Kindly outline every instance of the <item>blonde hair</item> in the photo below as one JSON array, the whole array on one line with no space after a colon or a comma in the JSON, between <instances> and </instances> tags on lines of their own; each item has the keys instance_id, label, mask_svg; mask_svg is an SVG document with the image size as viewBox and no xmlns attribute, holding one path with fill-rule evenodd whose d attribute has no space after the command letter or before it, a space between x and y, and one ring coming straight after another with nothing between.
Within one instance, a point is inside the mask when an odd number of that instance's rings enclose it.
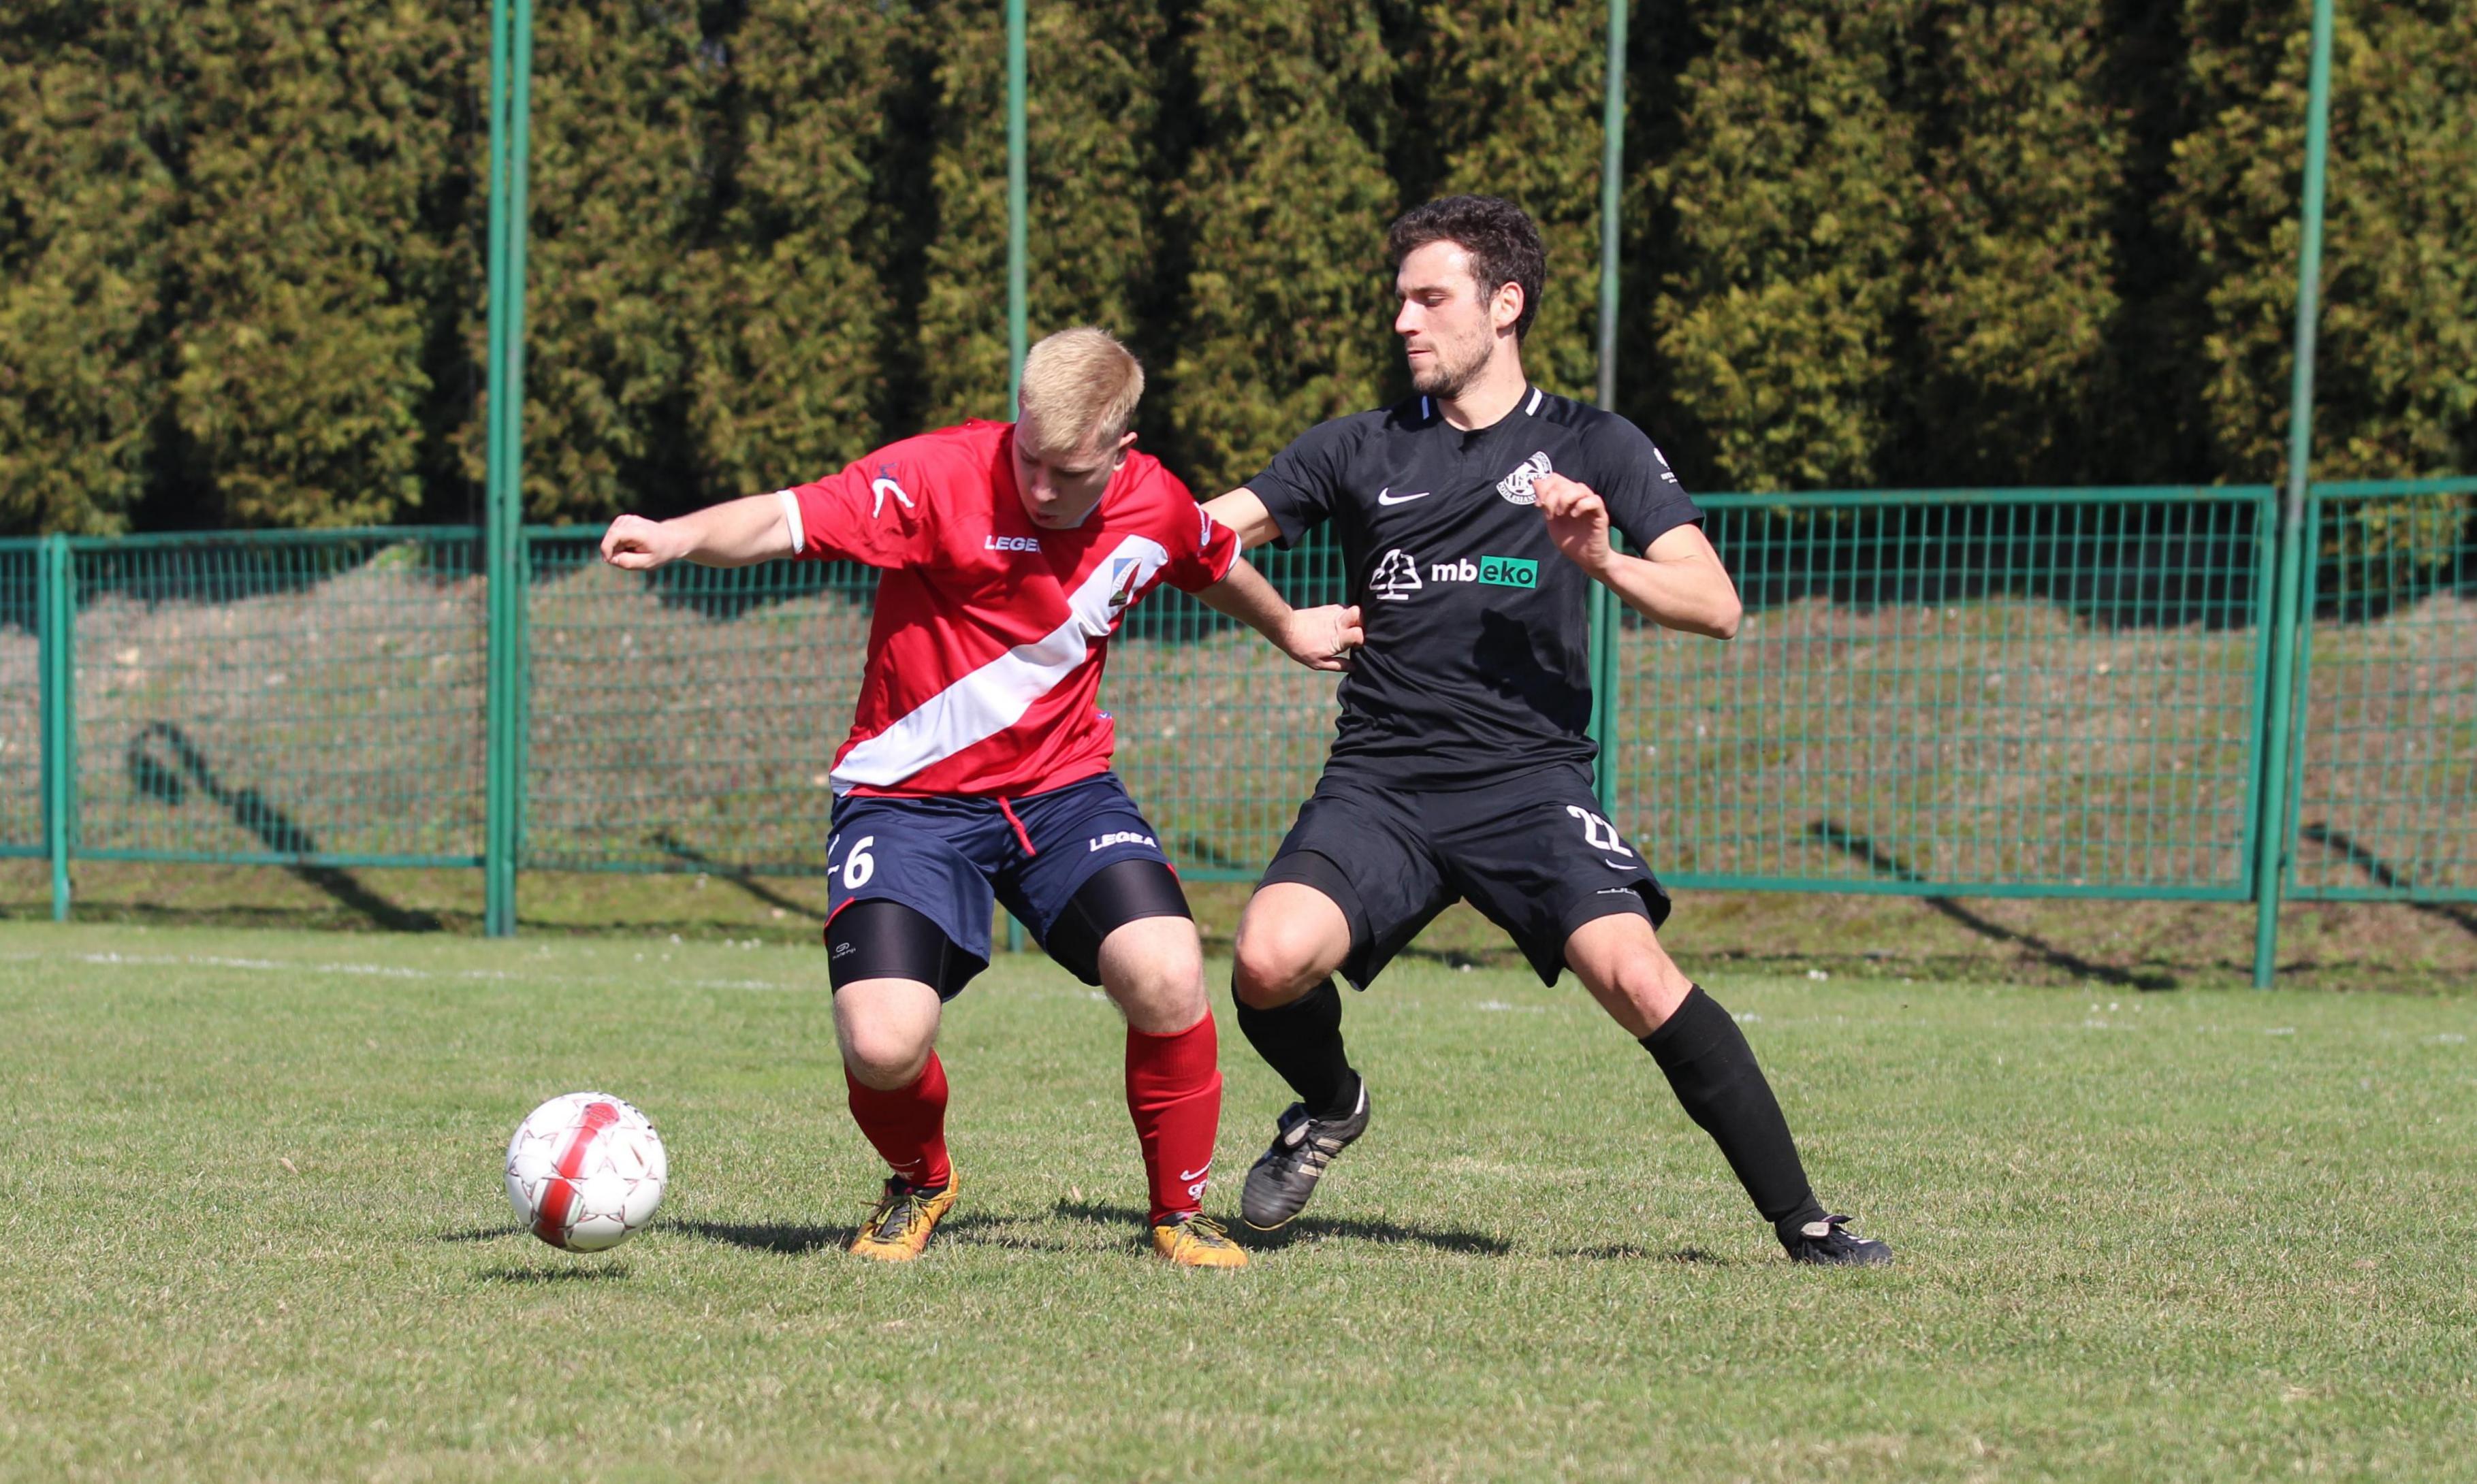
<instances>
[{"instance_id":1,"label":"blonde hair","mask_svg":"<svg viewBox=\"0 0 2477 1484\"><path fill-rule=\"evenodd\" d=\"M1131 422L1145 383L1140 363L1116 338L1101 329L1087 326L1052 333L1031 347L1024 363L1019 393L1019 413L1038 422L1044 454L1063 455L1099 446L1113 451Z\"/></svg>"}]
</instances>

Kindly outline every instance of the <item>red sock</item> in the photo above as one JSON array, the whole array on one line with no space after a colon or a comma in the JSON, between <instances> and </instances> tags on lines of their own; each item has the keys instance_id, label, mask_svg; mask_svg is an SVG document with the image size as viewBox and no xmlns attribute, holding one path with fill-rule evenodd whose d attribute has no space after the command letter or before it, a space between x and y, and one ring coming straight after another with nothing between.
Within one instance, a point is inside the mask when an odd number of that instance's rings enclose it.
<instances>
[{"instance_id":1,"label":"red sock","mask_svg":"<svg viewBox=\"0 0 2477 1484\"><path fill-rule=\"evenodd\" d=\"M1148 1178L1152 1222L1157 1224L1175 1215L1190 1215L1200 1209L1217 1132L1222 1082L1217 1067L1217 1035L1210 1012L1193 1026L1173 1034L1158 1035L1127 1030L1125 1087Z\"/></svg>"},{"instance_id":2,"label":"red sock","mask_svg":"<svg viewBox=\"0 0 2477 1484\"><path fill-rule=\"evenodd\" d=\"M850 1109L862 1131L898 1175L916 1186L942 1187L952 1179L948 1154L943 1136L943 1121L949 1091L942 1065L933 1051L920 1076L907 1088L888 1092L867 1087L846 1072Z\"/></svg>"}]
</instances>

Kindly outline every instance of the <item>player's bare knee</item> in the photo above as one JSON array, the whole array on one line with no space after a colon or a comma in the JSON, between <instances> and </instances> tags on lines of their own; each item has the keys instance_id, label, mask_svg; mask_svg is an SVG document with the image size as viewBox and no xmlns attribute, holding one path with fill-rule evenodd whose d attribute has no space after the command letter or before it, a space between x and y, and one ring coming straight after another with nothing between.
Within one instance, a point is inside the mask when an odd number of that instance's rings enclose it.
<instances>
[{"instance_id":1,"label":"player's bare knee","mask_svg":"<svg viewBox=\"0 0 2477 1484\"><path fill-rule=\"evenodd\" d=\"M1649 1028L1656 1028L1672 1015L1690 992L1693 984L1664 952L1631 960L1621 968L1618 978L1619 989L1638 1011Z\"/></svg>"},{"instance_id":2,"label":"player's bare knee","mask_svg":"<svg viewBox=\"0 0 2477 1484\"><path fill-rule=\"evenodd\" d=\"M860 996L838 996L837 1031L842 1057L853 1077L864 1085L882 1090L896 1090L910 1085L921 1076L934 1046L937 1018L934 1008L924 1016L902 998L890 997L890 1003L873 1003L864 989Z\"/></svg>"},{"instance_id":3,"label":"player's bare knee","mask_svg":"<svg viewBox=\"0 0 2477 1484\"><path fill-rule=\"evenodd\" d=\"M853 1077L863 1085L884 1091L893 1091L908 1087L917 1081L926 1068L930 1046L902 1037L863 1033L845 1036L842 1047L844 1061Z\"/></svg>"},{"instance_id":4,"label":"player's bare knee","mask_svg":"<svg viewBox=\"0 0 2477 1484\"><path fill-rule=\"evenodd\" d=\"M1120 926L1103 943L1098 965L1104 988L1134 1028L1149 1034L1174 1034L1202 1020L1206 1010L1201 947L1192 924L1188 918L1142 919Z\"/></svg>"},{"instance_id":5,"label":"player's bare knee","mask_svg":"<svg viewBox=\"0 0 2477 1484\"><path fill-rule=\"evenodd\" d=\"M1330 975L1332 966L1318 964L1314 942L1308 935L1288 931L1281 928L1252 928L1242 926L1235 949L1233 990L1238 1002L1254 1009L1272 1009L1295 1001Z\"/></svg>"}]
</instances>

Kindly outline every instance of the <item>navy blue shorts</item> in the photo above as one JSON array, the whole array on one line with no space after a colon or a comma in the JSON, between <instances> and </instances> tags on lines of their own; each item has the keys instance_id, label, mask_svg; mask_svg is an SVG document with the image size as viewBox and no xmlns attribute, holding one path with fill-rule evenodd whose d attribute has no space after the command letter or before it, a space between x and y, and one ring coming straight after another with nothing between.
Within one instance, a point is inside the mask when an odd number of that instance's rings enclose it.
<instances>
[{"instance_id":1,"label":"navy blue shorts","mask_svg":"<svg viewBox=\"0 0 2477 1484\"><path fill-rule=\"evenodd\" d=\"M1127 860L1169 864L1153 830L1114 774L1107 773L1046 792L1006 801L963 797L894 798L844 795L834 805L829 852L829 921L853 901L896 902L928 917L962 952L987 966L994 907L1000 902L1047 947L1053 928L1077 893L1098 871Z\"/></svg>"}]
</instances>

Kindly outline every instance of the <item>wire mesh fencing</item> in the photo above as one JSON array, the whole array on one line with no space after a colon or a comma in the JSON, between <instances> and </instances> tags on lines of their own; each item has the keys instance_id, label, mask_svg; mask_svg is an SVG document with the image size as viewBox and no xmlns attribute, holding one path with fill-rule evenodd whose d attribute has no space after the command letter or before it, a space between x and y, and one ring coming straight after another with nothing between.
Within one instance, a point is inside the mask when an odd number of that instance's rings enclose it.
<instances>
[{"instance_id":1,"label":"wire mesh fencing","mask_svg":"<svg viewBox=\"0 0 2477 1484\"><path fill-rule=\"evenodd\" d=\"M620 573L598 562L593 531L527 531L517 673L492 680L476 532L449 529L0 541L0 854L52 856L56 910L67 910L66 861L84 858L473 867L485 858L489 687L513 684L524 714L515 860L526 869L812 875L822 871L833 798L826 770L849 725L870 625L876 574L845 563ZM2276 496L2251 487L1709 497L1710 532L1747 601L1743 631L1729 645L1666 632L1627 614L1608 630L1602 770L1617 820L1677 885L1938 894L2251 899L2259 843ZM2313 498L2293 816L2282 833L2298 897L2477 901L2477 481L2321 487ZM1271 856L1332 740L1337 677L1308 672L1192 598L1164 589L1131 612L1111 652L1100 701L1115 725L1118 768L1190 878L1250 879ZM1253 557L1295 604L1339 601L1348 584L1330 539Z\"/></svg>"},{"instance_id":2,"label":"wire mesh fencing","mask_svg":"<svg viewBox=\"0 0 2477 1484\"><path fill-rule=\"evenodd\" d=\"M453 529L168 536L70 543L76 854L88 858L323 864L476 865L481 855L485 591L473 571L474 532Z\"/></svg>"},{"instance_id":3,"label":"wire mesh fencing","mask_svg":"<svg viewBox=\"0 0 2477 1484\"><path fill-rule=\"evenodd\" d=\"M821 873L832 797L826 770L849 725L865 652L876 574L856 564L778 562L736 569L668 568L654 574L622 573L598 559L599 530L529 532L531 579L527 598L527 757L522 863L532 868L664 872L712 870L784 875Z\"/></svg>"},{"instance_id":4,"label":"wire mesh fencing","mask_svg":"<svg viewBox=\"0 0 2477 1484\"><path fill-rule=\"evenodd\" d=\"M530 532L526 701L529 722L523 863L530 868L644 872L704 871L797 876L822 872L832 802L828 766L849 727L866 648L877 574L850 563L771 563L738 569L672 568L652 575L616 572L597 559L598 532L545 530ZM1253 872L1267 855L1320 766L1335 680L1289 664L1250 633L1183 594L1164 588L1130 614L1108 657L1102 699L1118 737L1116 763L1185 867L1207 878ZM1300 602L1331 602L1342 587L1338 557L1329 546L1268 556L1267 574Z\"/></svg>"},{"instance_id":5,"label":"wire mesh fencing","mask_svg":"<svg viewBox=\"0 0 2477 1484\"><path fill-rule=\"evenodd\" d=\"M0 540L0 856L40 856L45 851L44 815L41 546L36 539Z\"/></svg>"},{"instance_id":6,"label":"wire mesh fencing","mask_svg":"<svg viewBox=\"0 0 2477 1484\"><path fill-rule=\"evenodd\" d=\"M2327 485L2310 502L2307 528L2313 536L2304 639L2291 895L2315 899L2477 901L2477 535L2471 532L2471 481Z\"/></svg>"},{"instance_id":7,"label":"wire mesh fencing","mask_svg":"<svg viewBox=\"0 0 2477 1484\"><path fill-rule=\"evenodd\" d=\"M2110 491L1962 491L1709 499L1709 534L1738 580L1748 612L1739 637L1727 646L1656 630L1630 615L1620 626L1614 723L1606 739L1621 822L1681 885L1999 895L2072 893L2241 899L2247 892L2262 672L2266 487Z\"/></svg>"}]
</instances>

